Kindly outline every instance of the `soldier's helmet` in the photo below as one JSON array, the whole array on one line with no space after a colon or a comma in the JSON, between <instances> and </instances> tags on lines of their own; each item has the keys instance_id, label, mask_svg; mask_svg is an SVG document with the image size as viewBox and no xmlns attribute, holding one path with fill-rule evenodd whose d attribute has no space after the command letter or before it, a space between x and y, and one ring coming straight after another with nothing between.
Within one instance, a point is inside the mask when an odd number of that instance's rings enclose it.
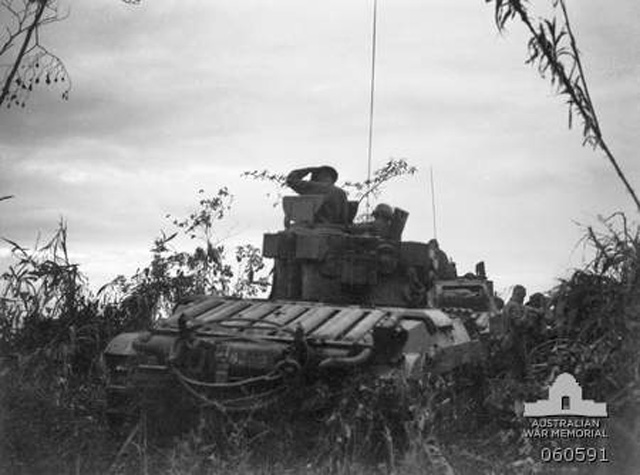
<instances>
[{"instance_id":1,"label":"soldier's helmet","mask_svg":"<svg viewBox=\"0 0 640 475\"><path fill-rule=\"evenodd\" d=\"M311 177L312 181L319 181L320 176L324 174L331 176L332 183L336 182L338 178L338 173L335 168L325 165L326 166L317 167L312 173Z\"/></svg>"},{"instance_id":2,"label":"soldier's helmet","mask_svg":"<svg viewBox=\"0 0 640 475\"><path fill-rule=\"evenodd\" d=\"M512 294L514 296L518 296L522 298L523 300L526 295L526 289L523 285L519 284L517 284L513 287Z\"/></svg>"},{"instance_id":3,"label":"soldier's helmet","mask_svg":"<svg viewBox=\"0 0 640 475\"><path fill-rule=\"evenodd\" d=\"M372 214L373 218L381 218L391 220L393 216L393 209L389 204L381 203L376 206Z\"/></svg>"}]
</instances>

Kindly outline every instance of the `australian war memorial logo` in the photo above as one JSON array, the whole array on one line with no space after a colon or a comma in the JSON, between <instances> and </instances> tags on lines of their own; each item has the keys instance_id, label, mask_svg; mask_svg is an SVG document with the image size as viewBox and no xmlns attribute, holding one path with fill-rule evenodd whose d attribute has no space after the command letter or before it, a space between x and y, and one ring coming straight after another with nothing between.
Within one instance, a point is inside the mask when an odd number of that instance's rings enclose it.
<instances>
[{"instance_id":1,"label":"australian war memorial logo","mask_svg":"<svg viewBox=\"0 0 640 475\"><path fill-rule=\"evenodd\" d=\"M530 419L528 428L524 430L524 435L529 438L545 439L550 438L566 439L571 438L585 439L592 438L608 438L602 419L608 417L607 404L583 398L582 388L573 376L568 373L561 373L556 379L549 389L548 399L535 402L524 403L524 416Z\"/></svg>"},{"instance_id":2,"label":"australian war memorial logo","mask_svg":"<svg viewBox=\"0 0 640 475\"><path fill-rule=\"evenodd\" d=\"M582 389L574 377L568 373L562 373L556 379L549 389L549 396L547 400L541 400L531 403L524 403L524 417L567 416L602 417L608 417L606 403L600 403L583 399L582 393Z\"/></svg>"}]
</instances>

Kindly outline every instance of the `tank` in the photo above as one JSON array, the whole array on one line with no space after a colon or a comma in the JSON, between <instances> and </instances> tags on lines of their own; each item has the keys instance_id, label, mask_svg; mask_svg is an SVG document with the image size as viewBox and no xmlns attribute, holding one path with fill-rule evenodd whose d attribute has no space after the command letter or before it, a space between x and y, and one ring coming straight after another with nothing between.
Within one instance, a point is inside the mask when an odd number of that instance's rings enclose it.
<instances>
[{"instance_id":1,"label":"tank","mask_svg":"<svg viewBox=\"0 0 640 475\"><path fill-rule=\"evenodd\" d=\"M499 337L504 333L500 310L497 305L492 281L488 280L484 273L484 263L479 263L476 269L482 269L474 274L469 273L464 276L450 279L435 280L429 291L430 301L434 307L438 308L453 317L462 319L468 322L467 327L472 336Z\"/></svg>"},{"instance_id":2,"label":"tank","mask_svg":"<svg viewBox=\"0 0 640 475\"><path fill-rule=\"evenodd\" d=\"M314 214L322 200L322 196L284 196L284 230L264 235L263 256L274 260L273 283L268 299L238 299L221 296L201 296L178 305L170 318L158 322L151 330L117 335L104 351L108 373L107 396L110 419L117 420L130 414L141 395L171 412L175 401L233 412L254 411L278 404L280 396L327 380L341 380L366 371L382 378L390 373L418 381L428 373L446 373L464 365L480 365L486 356L481 335L489 331L484 318L494 311L491 284L483 274L458 278L454 266L434 242L402 241L402 235L409 213L396 207L388 227L381 228L364 223L353 224L358 204L351 202L349 225L320 225L314 222Z\"/></svg>"}]
</instances>

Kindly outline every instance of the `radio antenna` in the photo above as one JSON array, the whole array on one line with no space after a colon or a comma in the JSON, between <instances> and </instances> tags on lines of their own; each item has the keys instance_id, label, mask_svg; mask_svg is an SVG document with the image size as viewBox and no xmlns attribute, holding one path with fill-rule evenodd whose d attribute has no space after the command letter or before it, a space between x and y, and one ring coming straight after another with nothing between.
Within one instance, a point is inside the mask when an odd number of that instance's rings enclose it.
<instances>
[{"instance_id":1,"label":"radio antenna","mask_svg":"<svg viewBox=\"0 0 640 475\"><path fill-rule=\"evenodd\" d=\"M437 239L436 215L435 192L433 172L433 166L430 166L430 181L432 209L433 227L433 233L434 239Z\"/></svg>"},{"instance_id":2,"label":"radio antenna","mask_svg":"<svg viewBox=\"0 0 640 475\"><path fill-rule=\"evenodd\" d=\"M377 27L377 0L373 0L372 40L371 70L370 83L369 123L368 138L367 180L366 205L366 211L368 215L370 211L371 172L372 164L373 121L374 113L375 72L376 60Z\"/></svg>"}]
</instances>

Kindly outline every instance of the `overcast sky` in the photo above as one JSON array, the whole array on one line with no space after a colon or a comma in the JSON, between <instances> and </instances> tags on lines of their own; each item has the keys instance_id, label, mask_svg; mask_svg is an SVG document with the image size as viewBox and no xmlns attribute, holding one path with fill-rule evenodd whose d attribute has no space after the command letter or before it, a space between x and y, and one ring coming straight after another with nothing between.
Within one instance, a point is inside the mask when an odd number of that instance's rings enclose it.
<instances>
[{"instance_id":1,"label":"overcast sky","mask_svg":"<svg viewBox=\"0 0 640 475\"><path fill-rule=\"evenodd\" d=\"M212 193L225 184L236 197L231 217L219 233L231 243L251 242L260 246L262 232L278 230L282 222L281 212L266 195L272 188L240 177L242 171L267 168L280 173L306 165L331 164L339 170L342 179L363 180L366 174L372 0L226 0L145 1L136 7L115 0L65 1L70 18L43 31L42 39L65 63L74 83L69 102L61 101L57 89L35 93L25 110L0 110L0 195L15 194L15 199L0 203L0 235L27 245L54 230L61 216L68 221L70 250L96 287L119 274L130 275L148 262L150 244L161 228L168 229L165 213L182 216L195 206L200 187ZM434 167L438 240L464 273L482 259L500 292L519 282L533 291L547 289L581 261L582 250L575 247L584 231L577 223L596 224L599 216L622 210L637 218L629 197L602 155L582 146L579 128L567 130L567 107L533 68L524 65L526 37L520 25L513 23L506 35L499 36L493 23L493 6L482 0L379 0L378 46L373 153L374 169L392 158L404 158L421 170L388 186L380 199L411 212L404 239L426 241L433 236L428 168ZM635 157L640 144L640 1L570 0L568 5L602 128L630 181L640 188L640 163ZM8 247L0 243L0 265L8 265Z\"/></svg>"}]
</instances>

